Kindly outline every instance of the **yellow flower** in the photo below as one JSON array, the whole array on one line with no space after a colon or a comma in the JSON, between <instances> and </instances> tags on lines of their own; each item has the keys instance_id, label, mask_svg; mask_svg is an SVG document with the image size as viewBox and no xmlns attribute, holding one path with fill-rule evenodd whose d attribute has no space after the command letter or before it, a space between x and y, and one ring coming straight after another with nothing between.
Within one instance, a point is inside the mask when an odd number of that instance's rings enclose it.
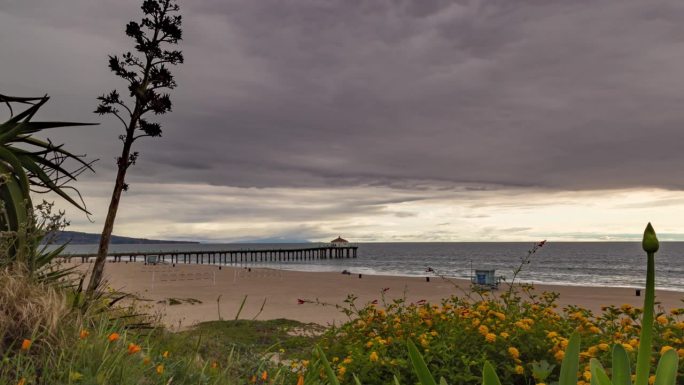
<instances>
[{"instance_id":1,"label":"yellow flower","mask_svg":"<svg viewBox=\"0 0 684 385\"><path fill-rule=\"evenodd\" d=\"M352 358L348 357L344 359L343 362L344 364L348 365L353 362Z\"/></svg>"},{"instance_id":2,"label":"yellow flower","mask_svg":"<svg viewBox=\"0 0 684 385\"><path fill-rule=\"evenodd\" d=\"M662 355L666 352L670 350L673 350L673 347L671 346L666 346L668 345L661 347L660 354Z\"/></svg>"},{"instance_id":3,"label":"yellow flower","mask_svg":"<svg viewBox=\"0 0 684 385\"><path fill-rule=\"evenodd\" d=\"M162 364L160 364L156 366L156 372L160 375L164 373L164 365Z\"/></svg>"},{"instance_id":4,"label":"yellow flower","mask_svg":"<svg viewBox=\"0 0 684 385\"><path fill-rule=\"evenodd\" d=\"M24 339L21 346L21 350L26 351L28 351L30 348L32 344L32 341L28 339Z\"/></svg>"},{"instance_id":5,"label":"yellow flower","mask_svg":"<svg viewBox=\"0 0 684 385\"><path fill-rule=\"evenodd\" d=\"M524 373L524 368L520 365L516 365L515 368L515 372L516 374L520 374L520 375Z\"/></svg>"},{"instance_id":6,"label":"yellow flower","mask_svg":"<svg viewBox=\"0 0 684 385\"><path fill-rule=\"evenodd\" d=\"M598 346L599 349L603 351L608 351L609 349L609 345L605 343L600 343Z\"/></svg>"},{"instance_id":7,"label":"yellow flower","mask_svg":"<svg viewBox=\"0 0 684 385\"><path fill-rule=\"evenodd\" d=\"M170 353L168 352L170 351L164 351L162 355L163 358L168 358Z\"/></svg>"},{"instance_id":8,"label":"yellow flower","mask_svg":"<svg viewBox=\"0 0 684 385\"><path fill-rule=\"evenodd\" d=\"M374 351L370 353L369 358L371 362L377 362L379 358L378 353Z\"/></svg>"},{"instance_id":9,"label":"yellow flower","mask_svg":"<svg viewBox=\"0 0 684 385\"><path fill-rule=\"evenodd\" d=\"M339 366L337 372L339 377L343 377L346 372L346 367L344 366Z\"/></svg>"},{"instance_id":10,"label":"yellow flower","mask_svg":"<svg viewBox=\"0 0 684 385\"><path fill-rule=\"evenodd\" d=\"M677 353L680 358L684 357L684 348L681 348L677 350Z\"/></svg>"},{"instance_id":11,"label":"yellow flower","mask_svg":"<svg viewBox=\"0 0 684 385\"><path fill-rule=\"evenodd\" d=\"M433 331L430 332L430 333L433 337L438 335L438 332L433 330Z\"/></svg>"},{"instance_id":12,"label":"yellow flower","mask_svg":"<svg viewBox=\"0 0 684 385\"><path fill-rule=\"evenodd\" d=\"M661 315L657 317L656 320L660 325L664 325L668 323L668 320L666 316L662 315Z\"/></svg>"},{"instance_id":13,"label":"yellow flower","mask_svg":"<svg viewBox=\"0 0 684 385\"><path fill-rule=\"evenodd\" d=\"M623 343L622 345L625 349L626 351L631 352L635 349L634 348L633 346L629 344Z\"/></svg>"},{"instance_id":14,"label":"yellow flower","mask_svg":"<svg viewBox=\"0 0 684 385\"><path fill-rule=\"evenodd\" d=\"M81 373L74 371L69 373L69 378L70 382L76 382L80 381L83 376Z\"/></svg>"},{"instance_id":15,"label":"yellow flower","mask_svg":"<svg viewBox=\"0 0 684 385\"><path fill-rule=\"evenodd\" d=\"M81 339L85 339L89 336L89 332L87 330L83 329L82 329L79 334L79 338Z\"/></svg>"},{"instance_id":16,"label":"yellow flower","mask_svg":"<svg viewBox=\"0 0 684 385\"><path fill-rule=\"evenodd\" d=\"M601 333L601 331L598 327L594 326L591 326L589 329L589 331L595 334L597 334Z\"/></svg>"},{"instance_id":17,"label":"yellow flower","mask_svg":"<svg viewBox=\"0 0 684 385\"><path fill-rule=\"evenodd\" d=\"M682 330L683 328L684 330L684 322L677 322L674 326L678 329Z\"/></svg>"},{"instance_id":18,"label":"yellow flower","mask_svg":"<svg viewBox=\"0 0 684 385\"><path fill-rule=\"evenodd\" d=\"M128 353L131 355L136 353L140 351L141 349L141 347L140 346L133 343L129 343L128 349Z\"/></svg>"},{"instance_id":19,"label":"yellow flower","mask_svg":"<svg viewBox=\"0 0 684 385\"><path fill-rule=\"evenodd\" d=\"M552 339L558 336L558 334L557 333L552 331L547 334L547 338L550 339Z\"/></svg>"},{"instance_id":20,"label":"yellow flower","mask_svg":"<svg viewBox=\"0 0 684 385\"><path fill-rule=\"evenodd\" d=\"M651 385L653 385L655 382L655 375L651 375L648 380L648 383Z\"/></svg>"},{"instance_id":21,"label":"yellow flower","mask_svg":"<svg viewBox=\"0 0 684 385\"><path fill-rule=\"evenodd\" d=\"M421 346L424 346L422 347L427 348L429 345L429 341L426 339L421 337L419 341L420 341Z\"/></svg>"},{"instance_id":22,"label":"yellow flower","mask_svg":"<svg viewBox=\"0 0 684 385\"><path fill-rule=\"evenodd\" d=\"M119 339L120 337L120 335L118 333L114 332L115 333L111 333L108 337L108 341L110 342L113 342Z\"/></svg>"},{"instance_id":23,"label":"yellow flower","mask_svg":"<svg viewBox=\"0 0 684 385\"><path fill-rule=\"evenodd\" d=\"M509 355L513 358L516 359L518 359L520 354L517 348L513 347L509 347L508 350Z\"/></svg>"},{"instance_id":24,"label":"yellow flower","mask_svg":"<svg viewBox=\"0 0 684 385\"><path fill-rule=\"evenodd\" d=\"M503 333L500 333L500 337L504 339L507 339L509 337L509 333L505 332L501 332Z\"/></svg>"},{"instance_id":25,"label":"yellow flower","mask_svg":"<svg viewBox=\"0 0 684 385\"><path fill-rule=\"evenodd\" d=\"M372 347L373 345L373 341L369 341L366 343L366 347Z\"/></svg>"},{"instance_id":26,"label":"yellow flower","mask_svg":"<svg viewBox=\"0 0 684 385\"><path fill-rule=\"evenodd\" d=\"M496 335L492 333L487 333L485 337L486 341L490 343L494 343L496 340Z\"/></svg>"},{"instance_id":27,"label":"yellow flower","mask_svg":"<svg viewBox=\"0 0 684 385\"><path fill-rule=\"evenodd\" d=\"M555 357L557 361L562 361L565 355L564 351L559 351L555 353L554 356Z\"/></svg>"},{"instance_id":28,"label":"yellow flower","mask_svg":"<svg viewBox=\"0 0 684 385\"><path fill-rule=\"evenodd\" d=\"M634 347L637 347L639 345L639 341L635 338L631 339L628 343Z\"/></svg>"},{"instance_id":29,"label":"yellow flower","mask_svg":"<svg viewBox=\"0 0 684 385\"><path fill-rule=\"evenodd\" d=\"M599 347L598 349L596 346L592 346L588 348L587 352L591 357L595 356L598 352Z\"/></svg>"},{"instance_id":30,"label":"yellow flower","mask_svg":"<svg viewBox=\"0 0 684 385\"><path fill-rule=\"evenodd\" d=\"M591 379L591 372L589 371L584 371L583 373L583 377L584 377L586 381L590 381Z\"/></svg>"}]
</instances>

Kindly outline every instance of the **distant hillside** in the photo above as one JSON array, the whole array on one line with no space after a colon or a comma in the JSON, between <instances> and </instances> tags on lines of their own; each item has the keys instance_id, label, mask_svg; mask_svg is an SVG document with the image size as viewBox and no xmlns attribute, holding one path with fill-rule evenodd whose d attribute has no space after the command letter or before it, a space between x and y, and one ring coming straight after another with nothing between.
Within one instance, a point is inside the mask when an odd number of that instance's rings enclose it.
<instances>
[{"instance_id":1,"label":"distant hillside","mask_svg":"<svg viewBox=\"0 0 684 385\"><path fill-rule=\"evenodd\" d=\"M72 244L98 244L100 239L100 234L96 234L71 231L63 231L58 233L55 242L59 244L69 242ZM124 237L113 235L111 239L111 244L194 244L199 242L180 241L156 240L141 238Z\"/></svg>"}]
</instances>

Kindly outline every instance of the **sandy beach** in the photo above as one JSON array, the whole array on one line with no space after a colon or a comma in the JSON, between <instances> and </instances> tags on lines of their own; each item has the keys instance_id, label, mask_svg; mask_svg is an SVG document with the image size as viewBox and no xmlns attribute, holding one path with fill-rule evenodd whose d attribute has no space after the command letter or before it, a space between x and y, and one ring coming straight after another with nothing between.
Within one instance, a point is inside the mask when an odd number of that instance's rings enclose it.
<instances>
[{"instance_id":1,"label":"sandy beach","mask_svg":"<svg viewBox=\"0 0 684 385\"><path fill-rule=\"evenodd\" d=\"M453 294L461 296L468 287L468 281L448 281L433 276L428 283L425 278L369 275L346 275L338 273L304 272L254 268L250 269L201 265L148 265L122 262L106 264L105 275L111 287L147 299L161 315L164 323L171 328L184 328L199 322L219 319L219 304L216 300L220 297L220 316L225 319L234 319L245 296L247 300L239 318L273 319L284 318L324 325L346 321L347 317L333 306L325 306L308 303L298 304L298 299L319 301L324 303L343 305L348 293L358 297L357 305L378 299L382 290L388 287L385 296L388 300L405 296L409 302L423 300L436 303ZM629 304L642 307L643 297L635 296L635 289L602 287L535 285L537 291L552 291L561 294L557 303L561 306L576 304L598 312L602 306ZM667 309L681 306L684 293L656 290L656 299ZM171 298L181 300L179 304L169 305ZM505 290L508 286L503 283L498 292ZM462 290L454 286L453 282L457 283Z\"/></svg>"}]
</instances>

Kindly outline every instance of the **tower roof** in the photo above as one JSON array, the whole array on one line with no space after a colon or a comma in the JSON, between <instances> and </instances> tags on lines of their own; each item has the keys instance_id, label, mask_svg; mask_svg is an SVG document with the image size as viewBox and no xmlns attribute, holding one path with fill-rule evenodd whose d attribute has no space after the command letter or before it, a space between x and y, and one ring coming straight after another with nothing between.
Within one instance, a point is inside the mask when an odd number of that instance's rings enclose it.
<instances>
[{"instance_id":1,"label":"tower roof","mask_svg":"<svg viewBox=\"0 0 684 385\"><path fill-rule=\"evenodd\" d=\"M331 243L348 243L348 241L338 236L337 238L331 241Z\"/></svg>"}]
</instances>

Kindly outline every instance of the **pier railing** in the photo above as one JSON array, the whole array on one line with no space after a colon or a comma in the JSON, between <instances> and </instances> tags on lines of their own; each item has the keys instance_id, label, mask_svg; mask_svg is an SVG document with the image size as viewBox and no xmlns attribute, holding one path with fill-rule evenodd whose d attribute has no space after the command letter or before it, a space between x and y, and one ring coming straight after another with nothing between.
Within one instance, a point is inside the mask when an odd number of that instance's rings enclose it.
<instances>
[{"instance_id":1,"label":"pier railing","mask_svg":"<svg viewBox=\"0 0 684 385\"><path fill-rule=\"evenodd\" d=\"M157 262L208 264L229 264L259 262L280 262L351 258L356 258L358 246L323 245L302 248L284 249L254 249L195 251L149 251L108 253L108 259L116 263L125 260L136 263L140 257L144 262L153 260ZM96 253L63 254L59 257L69 261L76 259L84 263L90 259L96 257Z\"/></svg>"}]
</instances>

